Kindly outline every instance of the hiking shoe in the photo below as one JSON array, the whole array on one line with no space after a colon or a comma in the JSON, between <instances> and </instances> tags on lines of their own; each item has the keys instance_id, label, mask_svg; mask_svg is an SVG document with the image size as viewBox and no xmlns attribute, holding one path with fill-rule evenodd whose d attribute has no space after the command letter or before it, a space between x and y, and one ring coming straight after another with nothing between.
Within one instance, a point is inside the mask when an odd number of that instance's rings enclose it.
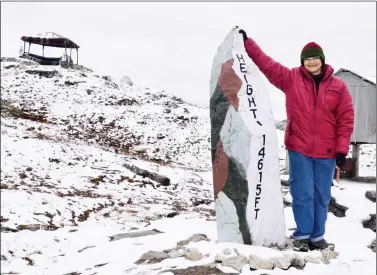
<instances>
[{"instance_id":1,"label":"hiking shoe","mask_svg":"<svg viewBox=\"0 0 377 275\"><path fill-rule=\"evenodd\" d=\"M326 240L322 239L322 240L315 242L309 242L310 251L311 250L321 250L325 249L334 250L335 246L334 244L330 243L329 244Z\"/></svg>"},{"instance_id":2,"label":"hiking shoe","mask_svg":"<svg viewBox=\"0 0 377 275\"><path fill-rule=\"evenodd\" d=\"M296 251L304 252L308 252L309 250L309 241L308 239L305 239L301 240L294 240L293 243L293 249Z\"/></svg>"}]
</instances>

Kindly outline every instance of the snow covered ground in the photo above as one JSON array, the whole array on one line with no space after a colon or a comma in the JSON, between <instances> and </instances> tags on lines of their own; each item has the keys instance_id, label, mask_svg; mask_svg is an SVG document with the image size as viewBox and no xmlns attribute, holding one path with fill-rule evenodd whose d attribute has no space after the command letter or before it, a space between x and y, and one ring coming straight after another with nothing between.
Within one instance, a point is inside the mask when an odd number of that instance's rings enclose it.
<instances>
[{"instance_id":1,"label":"snow covered ground","mask_svg":"<svg viewBox=\"0 0 377 275\"><path fill-rule=\"evenodd\" d=\"M368 247L375 238L375 232L361 224L376 212L376 204L365 197L366 191L377 190L374 184L341 181L340 186L333 186L332 194L338 204L348 207L345 217L337 217L329 212L326 238L336 244L337 257L327 262L320 252L295 253L290 249L283 251L262 247L216 242L216 227L213 197L209 142L209 114L207 110L186 103L158 89L138 86L127 78L121 83L116 83L107 76L99 76L89 70L67 70L57 67L43 67L15 59L10 62L1 62L1 95L2 107L1 130L1 274L49 275L78 274L128 274L132 275L161 274L221 274L226 273L259 274L332 274L369 275L376 274L376 254ZM265 259L295 254L303 258L308 255L320 260L316 263L307 262L303 270L295 268L251 271L249 264L244 263L238 271L226 265L224 258L237 257L235 250L249 260L250 254ZM376 176L376 145L366 145L361 148L361 176ZM171 182L163 183L137 175L128 168L132 165L168 177ZM149 251L161 252L177 247L179 241L181 245L172 252L159 254L163 260L152 259L148 264L138 260ZM291 207L287 206L285 210L287 238L292 233L295 226ZM279 152L282 174L285 162L282 131L278 130ZM135 237L136 232L147 232L153 235ZM182 242L195 234L199 234L190 243ZM207 269L187 269L191 267L206 265Z\"/></svg>"}]
</instances>

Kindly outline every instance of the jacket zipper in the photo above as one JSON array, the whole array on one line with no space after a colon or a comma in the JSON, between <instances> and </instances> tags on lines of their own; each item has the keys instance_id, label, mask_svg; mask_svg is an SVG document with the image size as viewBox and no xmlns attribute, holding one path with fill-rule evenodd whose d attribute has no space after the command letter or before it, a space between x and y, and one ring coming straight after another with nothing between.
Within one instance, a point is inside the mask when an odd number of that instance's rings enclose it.
<instances>
[{"instance_id":1,"label":"jacket zipper","mask_svg":"<svg viewBox=\"0 0 377 275\"><path fill-rule=\"evenodd\" d=\"M313 124L312 147L312 156L316 155L315 154L315 148L316 130L317 126L316 109L316 102L320 87L320 83L319 82L318 89L318 93L317 91L316 84L314 80L312 80L314 85L314 119Z\"/></svg>"}]
</instances>

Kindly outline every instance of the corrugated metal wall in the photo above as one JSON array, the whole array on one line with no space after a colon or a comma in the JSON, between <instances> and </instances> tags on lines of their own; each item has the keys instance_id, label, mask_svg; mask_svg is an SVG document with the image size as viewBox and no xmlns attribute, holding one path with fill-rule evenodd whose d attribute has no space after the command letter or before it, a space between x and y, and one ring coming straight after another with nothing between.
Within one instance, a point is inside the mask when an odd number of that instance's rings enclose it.
<instances>
[{"instance_id":1,"label":"corrugated metal wall","mask_svg":"<svg viewBox=\"0 0 377 275\"><path fill-rule=\"evenodd\" d=\"M339 77L347 84L353 100L353 104L355 108L355 128L351 138L351 142L360 143L376 143L376 86L368 82L349 72L339 72L335 75Z\"/></svg>"}]
</instances>

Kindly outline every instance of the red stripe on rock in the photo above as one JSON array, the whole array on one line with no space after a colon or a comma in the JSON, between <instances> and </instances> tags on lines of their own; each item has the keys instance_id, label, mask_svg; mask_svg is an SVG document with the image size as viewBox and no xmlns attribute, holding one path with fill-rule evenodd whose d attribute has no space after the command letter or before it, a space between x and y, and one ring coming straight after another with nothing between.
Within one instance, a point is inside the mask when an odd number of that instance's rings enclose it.
<instances>
[{"instance_id":1,"label":"red stripe on rock","mask_svg":"<svg viewBox=\"0 0 377 275\"><path fill-rule=\"evenodd\" d=\"M217 196L219 192L223 189L226 183L228 177L229 157L224 151L222 141L220 140L217 145L216 153L216 157L213 163L213 177L214 195L216 201L217 197Z\"/></svg>"},{"instance_id":2,"label":"red stripe on rock","mask_svg":"<svg viewBox=\"0 0 377 275\"><path fill-rule=\"evenodd\" d=\"M222 92L223 90L224 95L236 111L238 111L239 101L237 95L240 89L241 89L242 83L238 76L236 74L232 67L234 62L234 59L230 59L222 65L221 71L220 75L218 79L218 84L220 85Z\"/></svg>"}]
</instances>

